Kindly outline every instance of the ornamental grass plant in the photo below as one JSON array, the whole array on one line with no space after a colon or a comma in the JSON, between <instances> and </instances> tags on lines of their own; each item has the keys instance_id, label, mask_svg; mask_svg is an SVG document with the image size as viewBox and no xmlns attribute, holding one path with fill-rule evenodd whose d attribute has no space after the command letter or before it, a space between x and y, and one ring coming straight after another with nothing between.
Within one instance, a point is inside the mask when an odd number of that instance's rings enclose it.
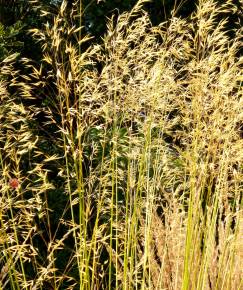
<instances>
[{"instance_id":1,"label":"ornamental grass plant","mask_svg":"<svg viewBox=\"0 0 243 290\"><path fill-rule=\"evenodd\" d=\"M233 1L224 1L223 5L213 0L199 0L196 11L189 17L184 19L177 17L175 8L171 18L157 26L152 25L143 5L146 1L139 1L131 11L108 20L106 33L101 43L90 42L90 36L85 35L80 18L82 10L80 3L70 8L65 0L56 15L43 10L37 1L32 1L33 8L51 19L40 29L32 28L31 33L42 46L43 56L40 63L13 55L2 61L0 79L0 289L28 290L69 289L91 290L132 289L230 290L242 288L242 247L243 223L242 208L243 152L242 129L243 114L242 83L241 29L228 33L226 13L237 13Z\"/></svg>"}]
</instances>

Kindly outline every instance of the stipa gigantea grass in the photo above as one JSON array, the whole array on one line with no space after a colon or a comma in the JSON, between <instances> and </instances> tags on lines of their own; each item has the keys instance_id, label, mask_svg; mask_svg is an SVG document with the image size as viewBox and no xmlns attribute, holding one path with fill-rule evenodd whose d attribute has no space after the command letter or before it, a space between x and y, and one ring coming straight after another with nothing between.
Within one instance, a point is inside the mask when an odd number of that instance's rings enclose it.
<instances>
[{"instance_id":1,"label":"stipa gigantea grass","mask_svg":"<svg viewBox=\"0 0 243 290\"><path fill-rule=\"evenodd\" d=\"M215 253L215 236L217 236L217 226L224 218L226 208L231 207L232 216L237 203L239 207L241 186L235 179L233 172L235 167L235 175L241 176L240 165L242 161L242 142L240 138L239 125L241 118L240 108L242 104L242 91L240 85L240 68L243 62L236 57L239 47L240 40L237 35L229 48L228 44L229 40L223 30L226 22L222 21L213 32L213 19L216 18L221 9L225 9L224 5L217 7L213 1L208 1L195 15L198 25L193 43L195 59L190 63L194 65L188 70L189 85L185 93L185 97L190 102L184 102L184 106L189 106L190 110L182 110L186 114L184 118L186 122L190 121L190 133L187 131L187 146L186 151L189 169L190 196L188 228L184 275L184 284L185 290L189 287L200 289L207 287L212 287L217 289L237 287L232 284L214 284L207 269ZM195 267L195 243L201 236L203 240L203 250L198 242L199 263ZM192 268L199 272L199 276L195 273L194 285L189 282L192 276ZM222 269L216 274L218 282ZM240 282L231 278L231 283ZM232 258L229 250L228 259ZM213 10L205 9L210 6ZM220 39L220 46L218 46L218 39ZM240 217L239 211L236 220ZM213 35L215 40L209 38ZM232 189L230 185L234 184Z\"/></svg>"},{"instance_id":2,"label":"stipa gigantea grass","mask_svg":"<svg viewBox=\"0 0 243 290\"><path fill-rule=\"evenodd\" d=\"M26 271L30 264L32 265L32 271L38 273L39 264L38 257L38 251L35 246L35 237L38 233L34 220L37 216L41 217L45 211L45 206L43 206L42 196L46 190L50 189L51 185L46 182L44 173L40 165L35 167L32 163L32 157L36 155L36 146L37 138L32 133L28 124L32 121L33 116L30 111L26 109L16 96L10 96L6 89L7 83L5 79L6 74L13 73L12 61L11 57L2 63L1 72L1 98L0 117L1 121L0 136L1 148L0 152L1 176L1 201L0 205L1 219L1 257L0 262L2 267L1 276L1 289L28 289L33 285L33 281L28 279L28 275ZM33 169L34 173L28 172L28 170Z\"/></svg>"},{"instance_id":3,"label":"stipa gigantea grass","mask_svg":"<svg viewBox=\"0 0 243 290\"><path fill-rule=\"evenodd\" d=\"M29 153L34 161L26 171L19 157L12 162L2 161L3 174L9 174L18 163L16 174L22 185L18 190L22 208L21 214L25 214L23 202L28 198L22 190L29 189L35 193L33 208L43 210L40 220L45 227L41 230L25 220L29 235L34 236L31 230L38 232L45 245L40 245L25 239L25 235L15 223L11 223L13 234L4 229L5 249L5 259L3 264L11 263L15 275L8 275L12 289L98 289L236 289L241 287L240 247L242 176L242 142L240 136L242 97L241 74L242 59L237 56L240 45L240 32L236 33L233 40L229 39L225 31L226 19L216 24L217 16L226 11L234 13L235 6L230 1L217 6L213 0L199 1L198 10L188 19L181 19L174 16L167 23L152 27L147 14L140 9L143 1L139 1L132 11L119 16L116 23L112 18L108 24L108 31L101 45L94 45L82 51L78 44L83 44L89 39L80 35L80 30L68 22L70 15L64 2L58 15L42 30L31 30L43 46L43 62L37 67L24 58L23 63L30 74L20 76L17 72L11 82L16 91L14 96L2 98L4 104L1 109L10 112L1 129L3 143L20 142L2 149L8 158ZM36 272L32 275L26 265L27 253L22 250L29 247L37 252L31 263ZM58 222L53 221L56 209L50 201L64 200ZM24 126L14 127L16 114L21 106ZM20 139L12 141L15 131L25 141L24 149ZM19 260L11 262L13 248ZM18 95L20 102L15 106L11 106ZM6 279L6 266L0 275ZM15 247L11 247L12 235L15 240ZM36 185L30 180L34 174ZM26 174L29 182L23 183ZM55 192L51 189L54 185L58 187ZM40 199L45 204L40 208ZM11 215L16 218L15 210ZM5 135L7 129L11 134Z\"/></svg>"}]
</instances>

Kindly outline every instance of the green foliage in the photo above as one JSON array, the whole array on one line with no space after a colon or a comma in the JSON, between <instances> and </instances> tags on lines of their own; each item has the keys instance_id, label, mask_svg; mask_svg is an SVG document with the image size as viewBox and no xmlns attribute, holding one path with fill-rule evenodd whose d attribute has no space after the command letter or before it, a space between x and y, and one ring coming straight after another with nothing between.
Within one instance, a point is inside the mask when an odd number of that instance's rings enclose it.
<instances>
[{"instance_id":1,"label":"green foliage","mask_svg":"<svg viewBox=\"0 0 243 290\"><path fill-rule=\"evenodd\" d=\"M0 61L7 57L8 56L16 52L20 53L23 48L24 44L24 43L18 39L19 34L21 33L24 28L24 23L21 21L17 21L17 22L10 26L6 27L1 23L0 24Z\"/></svg>"}]
</instances>

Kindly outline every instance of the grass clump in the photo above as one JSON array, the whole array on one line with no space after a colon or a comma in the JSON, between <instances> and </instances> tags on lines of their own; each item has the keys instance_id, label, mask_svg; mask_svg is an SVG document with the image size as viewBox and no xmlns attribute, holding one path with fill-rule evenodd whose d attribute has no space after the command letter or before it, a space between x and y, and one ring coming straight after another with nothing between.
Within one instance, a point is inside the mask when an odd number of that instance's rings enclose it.
<instances>
[{"instance_id":1,"label":"grass clump","mask_svg":"<svg viewBox=\"0 0 243 290\"><path fill-rule=\"evenodd\" d=\"M199 1L197 9L188 19L177 18L172 12L172 18L156 27L151 25L148 15L142 9L143 1L139 1L131 12L120 15L117 20L109 19L103 44L87 46L88 37L81 34L82 28L73 25L78 8L70 14L64 1L58 14L40 30L33 29L32 33L41 43L43 50L43 61L37 65L26 59L18 60L18 71L14 66L14 59L4 59L1 73L0 94L1 98L0 115L1 196L0 211L1 233L0 239L1 259L0 289L210 289L241 289L241 280L242 190L242 59L239 55L240 47L240 31L235 31L235 38L229 38L223 13L235 13L235 7L231 0L219 5L213 0ZM14 177L18 183L12 186Z\"/></svg>"}]
</instances>

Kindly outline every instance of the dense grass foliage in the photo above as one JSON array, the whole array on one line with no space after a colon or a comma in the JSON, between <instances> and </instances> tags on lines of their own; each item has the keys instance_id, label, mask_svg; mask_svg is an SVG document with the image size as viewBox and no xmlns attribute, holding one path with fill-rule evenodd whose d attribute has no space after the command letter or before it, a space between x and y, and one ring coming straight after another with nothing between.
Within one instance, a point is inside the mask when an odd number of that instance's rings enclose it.
<instances>
[{"instance_id":1,"label":"dense grass foliage","mask_svg":"<svg viewBox=\"0 0 243 290\"><path fill-rule=\"evenodd\" d=\"M1 62L0 77L0 289L32 290L63 289L105 290L118 289L191 289L242 289L242 183L243 177L242 104L242 83L241 30L234 31L234 37L230 38L225 15L239 13L232 0L220 4L213 0L200 0L196 11L188 18L177 18L173 13L171 18L157 26L152 25L146 12L142 8L145 1L138 1L132 10L107 21L107 32L101 44L84 45L89 39L81 28L74 25L82 7L77 3L70 14L64 1L58 14L41 29L31 29L32 36L42 45L43 56L40 63L13 54Z\"/></svg>"}]
</instances>

